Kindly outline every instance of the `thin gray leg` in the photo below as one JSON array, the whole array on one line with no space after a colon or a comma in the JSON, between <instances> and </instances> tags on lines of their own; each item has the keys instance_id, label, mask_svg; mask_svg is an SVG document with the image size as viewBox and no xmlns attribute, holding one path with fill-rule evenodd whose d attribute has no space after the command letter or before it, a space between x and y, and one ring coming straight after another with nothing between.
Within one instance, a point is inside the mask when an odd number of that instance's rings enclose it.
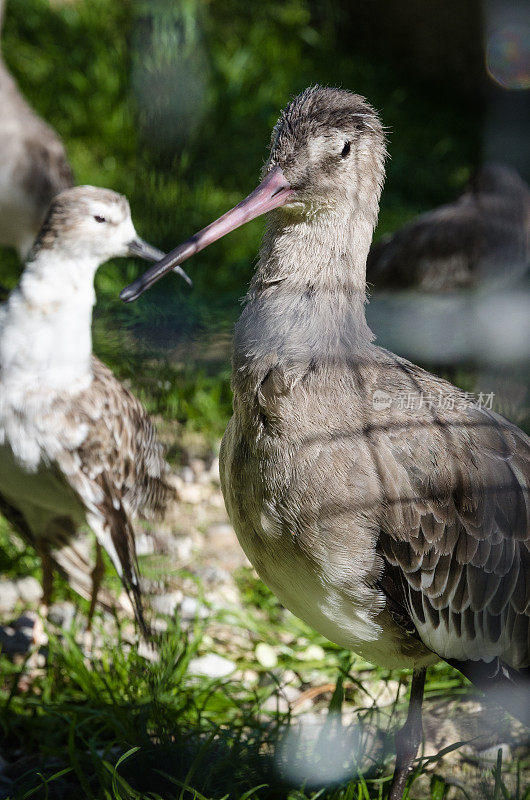
<instances>
[{"instance_id":1,"label":"thin gray leg","mask_svg":"<svg viewBox=\"0 0 530 800\"><path fill-rule=\"evenodd\" d=\"M423 736L422 719L422 705L426 673L426 668L413 671L412 683L407 718L403 727L397 731L395 736L396 756L395 769L389 795L389 800L401 800L403 795L407 780L411 772Z\"/></svg>"}]
</instances>

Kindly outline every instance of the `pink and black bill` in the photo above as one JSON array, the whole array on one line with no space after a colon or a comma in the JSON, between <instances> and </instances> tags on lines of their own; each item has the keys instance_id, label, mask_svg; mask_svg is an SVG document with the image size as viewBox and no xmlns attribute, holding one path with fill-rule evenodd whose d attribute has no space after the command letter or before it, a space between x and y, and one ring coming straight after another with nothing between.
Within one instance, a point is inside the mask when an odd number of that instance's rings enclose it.
<instances>
[{"instance_id":1,"label":"pink and black bill","mask_svg":"<svg viewBox=\"0 0 530 800\"><path fill-rule=\"evenodd\" d=\"M286 204L294 192L279 166L275 166L268 173L256 189L231 210L181 244L144 273L141 277L122 290L120 297L125 302L130 302L135 300L161 278L171 271L179 271L182 275L180 264L212 243L249 221L268 211Z\"/></svg>"}]
</instances>

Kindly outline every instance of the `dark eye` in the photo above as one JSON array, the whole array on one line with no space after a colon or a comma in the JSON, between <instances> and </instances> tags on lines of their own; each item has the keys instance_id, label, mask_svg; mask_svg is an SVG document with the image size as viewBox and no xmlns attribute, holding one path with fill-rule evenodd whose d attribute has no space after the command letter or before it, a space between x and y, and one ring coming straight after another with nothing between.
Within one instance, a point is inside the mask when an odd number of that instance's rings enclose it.
<instances>
[{"instance_id":1,"label":"dark eye","mask_svg":"<svg viewBox=\"0 0 530 800\"><path fill-rule=\"evenodd\" d=\"M351 147L351 143L348 141L345 143L341 153L341 158L346 158L350 152Z\"/></svg>"},{"instance_id":2,"label":"dark eye","mask_svg":"<svg viewBox=\"0 0 530 800\"><path fill-rule=\"evenodd\" d=\"M107 221L106 220L105 217L97 215L94 216L95 221L99 223L103 223Z\"/></svg>"}]
</instances>

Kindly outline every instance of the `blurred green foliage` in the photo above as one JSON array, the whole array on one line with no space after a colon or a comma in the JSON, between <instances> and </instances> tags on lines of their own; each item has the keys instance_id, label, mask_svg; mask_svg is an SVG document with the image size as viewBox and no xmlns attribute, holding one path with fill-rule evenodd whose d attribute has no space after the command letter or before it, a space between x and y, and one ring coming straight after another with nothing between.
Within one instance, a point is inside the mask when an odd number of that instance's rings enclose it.
<instances>
[{"instance_id":1,"label":"blurred green foliage","mask_svg":"<svg viewBox=\"0 0 530 800\"><path fill-rule=\"evenodd\" d=\"M311 83L338 85L362 93L379 109L388 128L390 156L378 234L393 230L418 212L453 196L466 180L478 151L480 119L469 104L433 89L429 82L396 70L392 60L372 59L353 45L336 1L324 5L314 0L271 0L250 6L242 0L70 0L9 0L2 48L5 59L31 104L64 138L78 183L108 186L128 195L139 234L167 250L229 208L253 188L266 155L270 129L289 98ZM125 307L117 298L119 290L145 267L135 261L110 263L100 270L97 280L98 297L95 349L122 375L127 373L136 387L163 360L185 362L187 376L196 364L204 374L225 382L228 347L209 358L217 338L223 338L237 316L254 264L264 221L258 219L205 251L188 265L195 284L192 292L173 277L163 281L137 303ZM169 414L193 388L178 366L181 384L156 392L155 410ZM6 255L1 277L15 281L16 261ZM222 403L217 427L221 427L230 408ZM210 345L199 346L206 336Z\"/></svg>"}]
</instances>

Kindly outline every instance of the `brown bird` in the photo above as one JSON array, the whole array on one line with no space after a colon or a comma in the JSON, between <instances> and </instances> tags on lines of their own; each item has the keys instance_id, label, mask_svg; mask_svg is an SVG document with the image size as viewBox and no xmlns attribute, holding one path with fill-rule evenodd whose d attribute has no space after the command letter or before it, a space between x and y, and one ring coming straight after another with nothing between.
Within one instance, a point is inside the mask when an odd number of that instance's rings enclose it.
<instances>
[{"instance_id":1,"label":"brown bird","mask_svg":"<svg viewBox=\"0 0 530 800\"><path fill-rule=\"evenodd\" d=\"M367 261L367 281L377 289L404 289L417 288L424 291L435 292L478 287L489 283L506 284L515 281L524 275L530 265L530 189L513 168L501 164L489 163L479 169L465 192L454 202L425 213L401 229L372 246Z\"/></svg>"},{"instance_id":2,"label":"brown bird","mask_svg":"<svg viewBox=\"0 0 530 800\"><path fill-rule=\"evenodd\" d=\"M26 101L8 70L0 54L0 245L16 248L22 262L29 252L46 215L51 199L61 191L73 185L73 177L64 146L55 130L41 119ZM0 0L0 30L2 23L5 0Z\"/></svg>"},{"instance_id":3,"label":"brown bird","mask_svg":"<svg viewBox=\"0 0 530 800\"><path fill-rule=\"evenodd\" d=\"M51 599L53 569L58 564L68 573L83 567L83 556L75 552L75 537L81 527L90 526L97 539L96 563L93 571L89 625L93 615L103 570L101 547L108 552L134 605L138 620L145 633L133 527L134 517L159 513L176 494L168 481L168 470L151 421L139 402L92 353L91 321L95 296L93 281L99 265L113 257L136 255L154 261L164 254L141 240L135 232L126 198L110 190L82 186L64 191L54 199L18 284L0 310L0 511L24 540L38 551L43 564L43 602L46 607Z\"/></svg>"},{"instance_id":4,"label":"brown bird","mask_svg":"<svg viewBox=\"0 0 530 800\"><path fill-rule=\"evenodd\" d=\"M132 300L175 265L238 226L264 212L270 211L256 271L234 336L232 385L234 413L223 439L221 454L222 487L228 512L244 550L260 576L290 610L328 638L379 665L414 669L407 723L396 737L397 758L390 799L401 797L422 736L421 709L426 667L444 658L525 722L530 722L530 439L510 422L473 403L457 388L377 345L365 319L366 261L376 220L384 175L385 139L379 117L364 99L348 91L317 87L305 91L286 107L275 128L262 183L240 204L180 246L121 293L124 300Z\"/></svg>"}]
</instances>

